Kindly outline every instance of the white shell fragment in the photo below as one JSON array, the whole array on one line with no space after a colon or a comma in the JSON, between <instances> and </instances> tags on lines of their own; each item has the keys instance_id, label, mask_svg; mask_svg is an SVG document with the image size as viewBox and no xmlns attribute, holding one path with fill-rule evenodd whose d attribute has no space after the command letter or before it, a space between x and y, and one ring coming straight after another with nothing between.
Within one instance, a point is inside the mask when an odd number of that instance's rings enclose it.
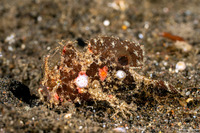
<instances>
[{"instance_id":1,"label":"white shell fragment","mask_svg":"<svg viewBox=\"0 0 200 133\"><path fill-rule=\"evenodd\" d=\"M79 75L76 79L75 81L76 85L80 88L84 88L87 87L88 83L88 76L86 75Z\"/></svg>"},{"instance_id":2,"label":"white shell fragment","mask_svg":"<svg viewBox=\"0 0 200 133\"><path fill-rule=\"evenodd\" d=\"M119 69L116 73L116 77L119 79L124 79L126 77L126 73L124 71L120 70Z\"/></svg>"},{"instance_id":3,"label":"white shell fragment","mask_svg":"<svg viewBox=\"0 0 200 133\"><path fill-rule=\"evenodd\" d=\"M110 25L110 21L108 20L104 20L104 23L103 21L104 26L109 26Z\"/></svg>"},{"instance_id":4,"label":"white shell fragment","mask_svg":"<svg viewBox=\"0 0 200 133\"><path fill-rule=\"evenodd\" d=\"M176 65L176 69L177 71L181 71L185 70L186 66L185 62L181 61L179 61Z\"/></svg>"}]
</instances>

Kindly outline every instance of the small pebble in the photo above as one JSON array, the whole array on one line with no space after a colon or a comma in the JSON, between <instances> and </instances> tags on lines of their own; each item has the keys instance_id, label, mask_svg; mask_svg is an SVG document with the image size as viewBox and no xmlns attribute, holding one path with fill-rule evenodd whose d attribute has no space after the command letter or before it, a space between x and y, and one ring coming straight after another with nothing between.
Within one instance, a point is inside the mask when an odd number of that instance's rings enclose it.
<instances>
[{"instance_id":1,"label":"small pebble","mask_svg":"<svg viewBox=\"0 0 200 133\"><path fill-rule=\"evenodd\" d=\"M104 26L109 26L110 25L110 21L108 20L104 20L104 23L103 21Z\"/></svg>"},{"instance_id":2,"label":"small pebble","mask_svg":"<svg viewBox=\"0 0 200 133\"><path fill-rule=\"evenodd\" d=\"M186 66L185 62L181 61L179 61L176 65L176 71L181 71L185 70Z\"/></svg>"}]
</instances>

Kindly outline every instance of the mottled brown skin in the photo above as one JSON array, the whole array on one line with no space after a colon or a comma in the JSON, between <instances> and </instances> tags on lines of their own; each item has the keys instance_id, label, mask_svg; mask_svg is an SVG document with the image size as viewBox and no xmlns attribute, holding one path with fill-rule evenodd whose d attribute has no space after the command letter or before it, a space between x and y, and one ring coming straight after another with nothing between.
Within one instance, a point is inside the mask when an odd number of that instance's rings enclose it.
<instances>
[{"instance_id":1,"label":"mottled brown skin","mask_svg":"<svg viewBox=\"0 0 200 133\"><path fill-rule=\"evenodd\" d=\"M171 85L166 82L157 80L151 80L147 78L136 73L133 69L138 69L142 67L143 61L144 52L143 48L140 44L128 41L121 41L120 39L112 37L99 37L92 39L87 42L88 45L82 49L78 47L76 42L62 42L63 47L62 48L59 61L56 65L50 68L48 64L50 62L49 59L52 55L48 55L45 59L45 66L44 77L42 81L42 86L39 90L40 95L42 100L45 101L51 105L60 105L66 101L79 102L85 100L93 100L106 101L111 104L109 105L115 109L116 109L116 113L120 112L126 117L125 113L131 115L133 114L129 111L133 111L137 108L133 104L129 105L122 99L117 98L116 92L118 92L118 89L124 88L129 88L134 85L140 88L141 83L145 85L148 90L150 85L156 95L161 96L165 93L178 93L178 91ZM78 77L80 73L85 73L88 77L88 85L80 90L75 83L76 78ZM116 78L116 73L119 69L126 73L126 77L122 79ZM104 67L107 69L105 78L102 78L99 72L101 68L102 71Z\"/></svg>"},{"instance_id":2,"label":"mottled brown skin","mask_svg":"<svg viewBox=\"0 0 200 133\"><path fill-rule=\"evenodd\" d=\"M93 53L95 56L100 55L100 59L104 62L104 60L108 60L107 63L116 63L117 65L117 66L129 68L127 67L142 67L143 63L143 50L140 44L128 41L121 41L117 38L109 37L102 37L100 38L95 38L90 40L89 43L89 48Z\"/></svg>"}]
</instances>

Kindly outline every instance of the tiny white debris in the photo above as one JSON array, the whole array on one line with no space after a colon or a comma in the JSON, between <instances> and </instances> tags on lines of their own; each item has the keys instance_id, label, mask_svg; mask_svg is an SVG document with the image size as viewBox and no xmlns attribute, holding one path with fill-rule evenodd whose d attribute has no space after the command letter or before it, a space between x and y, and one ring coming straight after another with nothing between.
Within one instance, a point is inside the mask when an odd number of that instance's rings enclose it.
<instances>
[{"instance_id":1,"label":"tiny white debris","mask_svg":"<svg viewBox=\"0 0 200 133\"><path fill-rule=\"evenodd\" d=\"M142 64L139 60L136 60L138 66Z\"/></svg>"},{"instance_id":2,"label":"tiny white debris","mask_svg":"<svg viewBox=\"0 0 200 133\"><path fill-rule=\"evenodd\" d=\"M133 53L137 56L138 56L138 52L135 50Z\"/></svg>"},{"instance_id":3,"label":"tiny white debris","mask_svg":"<svg viewBox=\"0 0 200 133\"><path fill-rule=\"evenodd\" d=\"M190 95L190 91L189 91L185 93L188 97Z\"/></svg>"},{"instance_id":4,"label":"tiny white debris","mask_svg":"<svg viewBox=\"0 0 200 133\"><path fill-rule=\"evenodd\" d=\"M12 46L8 46L8 50L11 51L13 51L13 47Z\"/></svg>"},{"instance_id":5,"label":"tiny white debris","mask_svg":"<svg viewBox=\"0 0 200 133\"><path fill-rule=\"evenodd\" d=\"M50 50L52 48L49 46L48 45L47 50Z\"/></svg>"},{"instance_id":6,"label":"tiny white debris","mask_svg":"<svg viewBox=\"0 0 200 133\"><path fill-rule=\"evenodd\" d=\"M170 93L171 91L171 90L169 86L169 83L165 81L164 82L165 85L168 89Z\"/></svg>"},{"instance_id":7,"label":"tiny white debris","mask_svg":"<svg viewBox=\"0 0 200 133\"><path fill-rule=\"evenodd\" d=\"M104 40L102 39L100 39L100 41L103 47L104 43Z\"/></svg>"},{"instance_id":8,"label":"tiny white debris","mask_svg":"<svg viewBox=\"0 0 200 133\"><path fill-rule=\"evenodd\" d=\"M124 46L127 51L129 47L127 45L125 46Z\"/></svg>"},{"instance_id":9,"label":"tiny white debris","mask_svg":"<svg viewBox=\"0 0 200 133\"><path fill-rule=\"evenodd\" d=\"M103 21L104 26L109 26L110 25L110 21L108 20L104 20L104 23Z\"/></svg>"},{"instance_id":10,"label":"tiny white debris","mask_svg":"<svg viewBox=\"0 0 200 133\"><path fill-rule=\"evenodd\" d=\"M176 71L181 71L185 70L186 66L185 62L181 61L179 61L176 65Z\"/></svg>"},{"instance_id":11,"label":"tiny white debris","mask_svg":"<svg viewBox=\"0 0 200 133\"><path fill-rule=\"evenodd\" d=\"M40 16L38 16L37 19L38 22L42 21L42 17Z\"/></svg>"},{"instance_id":12,"label":"tiny white debris","mask_svg":"<svg viewBox=\"0 0 200 133\"><path fill-rule=\"evenodd\" d=\"M142 33L139 33L138 36L140 39L144 39L142 38L144 37Z\"/></svg>"},{"instance_id":13,"label":"tiny white debris","mask_svg":"<svg viewBox=\"0 0 200 133\"><path fill-rule=\"evenodd\" d=\"M103 124L103 128L107 127L105 126L107 125Z\"/></svg>"},{"instance_id":14,"label":"tiny white debris","mask_svg":"<svg viewBox=\"0 0 200 133\"><path fill-rule=\"evenodd\" d=\"M66 119L70 119L72 115L72 113L68 113L66 114L65 114L64 118Z\"/></svg>"},{"instance_id":15,"label":"tiny white debris","mask_svg":"<svg viewBox=\"0 0 200 133\"><path fill-rule=\"evenodd\" d=\"M23 51L26 47L26 45L24 44L23 45L22 43L21 48Z\"/></svg>"},{"instance_id":16,"label":"tiny white debris","mask_svg":"<svg viewBox=\"0 0 200 133\"><path fill-rule=\"evenodd\" d=\"M95 38L94 41L95 45L97 42L97 40Z\"/></svg>"},{"instance_id":17,"label":"tiny white debris","mask_svg":"<svg viewBox=\"0 0 200 133\"><path fill-rule=\"evenodd\" d=\"M88 83L88 76L84 74L83 75L79 75L76 79L75 82L78 87L81 88L87 87Z\"/></svg>"},{"instance_id":18,"label":"tiny white debris","mask_svg":"<svg viewBox=\"0 0 200 133\"><path fill-rule=\"evenodd\" d=\"M125 21L123 22L125 26L129 27L130 25L131 24L127 21Z\"/></svg>"},{"instance_id":19,"label":"tiny white debris","mask_svg":"<svg viewBox=\"0 0 200 133\"><path fill-rule=\"evenodd\" d=\"M163 65L166 66L168 65L168 62L164 61L163 60Z\"/></svg>"},{"instance_id":20,"label":"tiny white debris","mask_svg":"<svg viewBox=\"0 0 200 133\"><path fill-rule=\"evenodd\" d=\"M29 112L30 108L29 106L25 106L24 108L27 112L28 110Z\"/></svg>"},{"instance_id":21,"label":"tiny white debris","mask_svg":"<svg viewBox=\"0 0 200 133\"><path fill-rule=\"evenodd\" d=\"M124 79L126 77L126 73L122 70L118 70L116 73L116 77L119 79Z\"/></svg>"},{"instance_id":22,"label":"tiny white debris","mask_svg":"<svg viewBox=\"0 0 200 133\"><path fill-rule=\"evenodd\" d=\"M118 127L113 129L115 132L126 133L126 129L123 127Z\"/></svg>"},{"instance_id":23,"label":"tiny white debris","mask_svg":"<svg viewBox=\"0 0 200 133\"><path fill-rule=\"evenodd\" d=\"M83 126L79 126L79 130L83 129Z\"/></svg>"},{"instance_id":24,"label":"tiny white debris","mask_svg":"<svg viewBox=\"0 0 200 133\"><path fill-rule=\"evenodd\" d=\"M119 6L115 3L117 2L111 2L113 3L108 3L108 7L110 7L116 10L119 10Z\"/></svg>"},{"instance_id":25,"label":"tiny white debris","mask_svg":"<svg viewBox=\"0 0 200 133\"><path fill-rule=\"evenodd\" d=\"M114 48L115 46L115 42L114 41L111 43Z\"/></svg>"},{"instance_id":26,"label":"tiny white debris","mask_svg":"<svg viewBox=\"0 0 200 133\"><path fill-rule=\"evenodd\" d=\"M23 126L24 122L20 120L20 122L19 120L20 124L22 124Z\"/></svg>"},{"instance_id":27,"label":"tiny white debris","mask_svg":"<svg viewBox=\"0 0 200 133\"><path fill-rule=\"evenodd\" d=\"M135 47L136 45L137 47L141 45L139 43L135 43Z\"/></svg>"},{"instance_id":28,"label":"tiny white debris","mask_svg":"<svg viewBox=\"0 0 200 133\"><path fill-rule=\"evenodd\" d=\"M116 10L118 10L125 11L128 7L127 3L123 0L118 0L111 3L108 3L108 7L110 7Z\"/></svg>"},{"instance_id":29,"label":"tiny white debris","mask_svg":"<svg viewBox=\"0 0 200 133\"><path fill-rule=\"evenodd\" d=\"M9 42L7 43L12 44L15 42L15 34L14 33L12 34L11 35L6 37L5 42Z\"/></svg>"},{"instance_id":30,"label":"tiny white debris","mask_svg":"<svg viewBox=\"0 0 200 133\"><path fill-rule=\"evenodd\" d=\"M172 73L173 73L173 72L172 68L169 68L169 72Z\"/></svg>"},{"instance_id":31,"label":"tiny white debris","mask_svg":"<svg viewBox=\"0 0 200 133\"><path fill-rule=\"evenodd\" d=\"M4 57L3 56L1 52L0 53L0 58Z\"/></svg>"},{"instance_id":32,"label":"tiny white debris","mask_svg":"<svg viewBox=\"0 0 200 133\"><path fill-rule=\"evenodd\" d=\"M189 98L185 101L188 103L194 100L192 99L194 98Z\"/></svg>"},{"instance_id":33,"label":"tiny white debris","mask_svg":"<svg viewBox=\"0 0 200 133\"><path fill-rule=\"evenodd\" d=\"M153 76L153 74L151 73L149 75L151 79Z\"/></svg>"},{"instance_id":34,"label":"tiny white debris","mask_svg":"<svg viewBox=\"0 0 200 133\"><path fill-rule=\"evenodd\" d=\"M146 29L150 28L149 27L149 22L145 22L144 27Z\"/></svg>"}]
</instances>

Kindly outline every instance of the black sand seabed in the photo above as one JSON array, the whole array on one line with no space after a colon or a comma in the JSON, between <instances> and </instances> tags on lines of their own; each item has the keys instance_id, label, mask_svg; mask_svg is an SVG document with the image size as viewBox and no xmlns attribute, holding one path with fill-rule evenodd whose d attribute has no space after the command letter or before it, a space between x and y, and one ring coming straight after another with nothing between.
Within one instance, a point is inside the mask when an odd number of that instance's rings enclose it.
<instances>
[{"instance_id":1,"label":"black sand seabed","mask_svg":"<svg viewBox=\"0 0 200 133\"><path fill-rule=\"evenodd\" d=\"M200 76L200 2L196 0L189 1L185 0L169 1L150 0L146 1L134 0L123 0L101 0L76 0L72 1L62 0L0 0L0 88L0 132L105 132L173 132L200 132L199 98ZM79 38L86 40L99 35L117 36L123 40L135 40L145 46L145 64L142 70L137 72L142 75L156 79L165 80L180 88L181 93L185 96L185 100L177 102L172 99L171 103L163 104L156 102L147 102L149 101L155 101L149 98L137 105L136 115L130 119L125 119L119 115L114 118L110 118L108 114L113 110L103 102L98 103L90 102L85 102L80 105L70 103L64 107L56 108L48 108L39 101L39 96L37 92L42 75L43 56L47 54L51 49L55 48L60 40L76 40ZM192 46L192 51L184 52L174 46L175 42L158 35L164 32L168 32L181 37ZM176 72L176 63L182 61L186 64L186 68L182 71Z\"/></svg>"}]
</instances>

